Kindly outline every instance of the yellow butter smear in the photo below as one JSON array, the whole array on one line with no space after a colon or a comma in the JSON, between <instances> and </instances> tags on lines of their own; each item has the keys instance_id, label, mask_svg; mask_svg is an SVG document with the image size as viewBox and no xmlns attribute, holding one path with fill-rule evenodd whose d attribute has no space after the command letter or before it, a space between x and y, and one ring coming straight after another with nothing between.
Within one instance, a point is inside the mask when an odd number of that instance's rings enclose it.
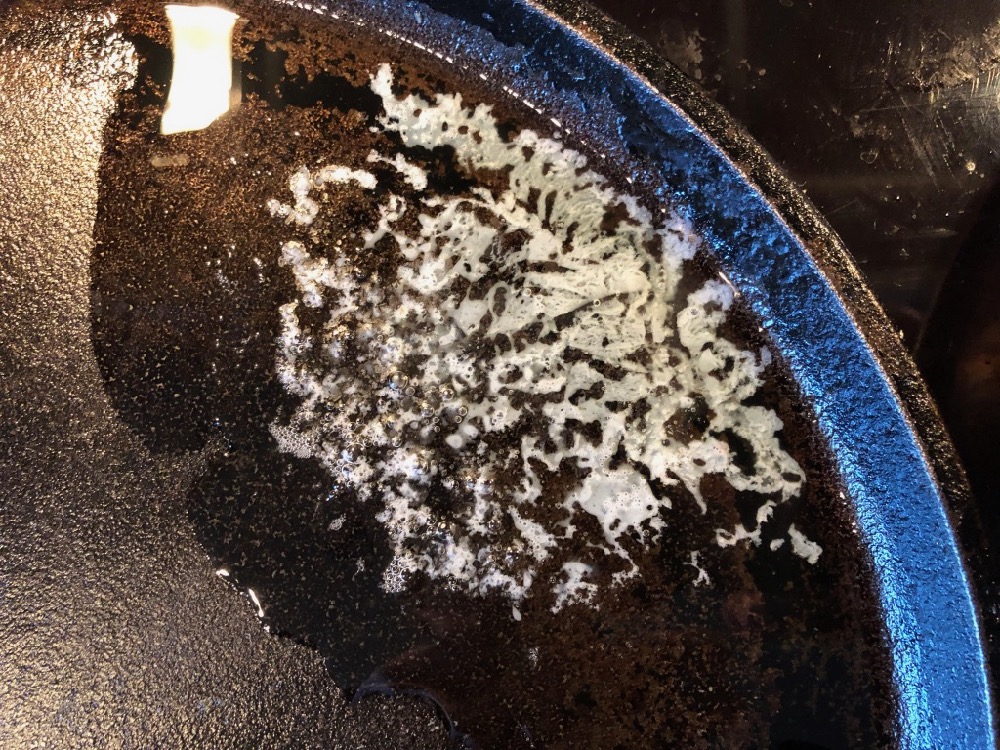
<instances>
[{"instance_id":1,"label":"yellow butter smear","mask_svg":"<svg viewBox=\"0 0 1000 750\"><path fill-rule=\"evenodd\" d=\"M503 175L504 190L476 185L461 195L428 194L426 171L400 154L370 153L366 170L335 164L298 170L289 178L290 199L269 201L270 213L290 229L280 261L294 277L298 295L283 306L276 369L281 382L298 404L291 418L271 425L281 450L317 460L384 525L395 557L383 576L386 589L399 591L416 572L476 596L499 590L515 601L543 595L554 612L642 574L632 555L668 535L670 501L653 493L649 480L685 487L704 512L712 499L699 491L704 475L722 475L733 488L762 495L757 529L706 530L705 543L727 546L746 540L757 545L775 504L799 495L804 473L778 441L781 422L772 410L745 402L758 391L771 360L768 350L744 351L718 333L734 300L732 287L713 279L683 299L676 299L679 283L700 242L690 226L669 210L655 215L590 169L584 155L526 129L505 140L488 105L466 108L459 94L395 97L390 66L382 65L370 84L385 108L380 127L397 133L405 147L452 147L464 171ZM340 240L341 248L324 246L310 235L309 226L328 207L323 197L338 188L380 194L378 227ZM364 280L340 250L371 251L390 236L401 257L394 279ZM707 406L708 425L699 436L676 434L675 420L698 403ZM752 449L753 470L738 466L724 433L734 434ZM405 197L380 184L376 167L390 170L412 189ZM305 308L322 311L323 329L303 328L300 315ZM448 503L430 502L433 489L447 491ZM610 210L621 218L611 232L603 223ZM599 575L609 557L619 561L611 574ZM574 479L560 484L549 481L570 469ZM710 573L695 565L698 583L710 581Z\"/></svg>"}]
</instances>

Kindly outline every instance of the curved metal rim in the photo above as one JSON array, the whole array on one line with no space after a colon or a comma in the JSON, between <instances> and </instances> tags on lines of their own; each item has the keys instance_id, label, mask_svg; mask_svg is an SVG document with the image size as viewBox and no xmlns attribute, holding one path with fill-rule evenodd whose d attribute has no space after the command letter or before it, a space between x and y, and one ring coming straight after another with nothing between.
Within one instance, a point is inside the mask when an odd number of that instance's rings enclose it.
<instances>
[{"instance_id":1,"label":"curved metal rim","mask_svg":"<svg viewBox=\"0 0 1000 750\"><path fill-rule=\"evenodd\" d=\"M875 478L885 467L886 445L875 447L863 439L888 427L877 413L852 413L838 409L837 400L853 401L850 393L862 384L802 381L809 396L816 401L820 426L837 447L838 459L856 505L862 533L873 555L899 689L900 741L907 748L995 748L996 721L979 614L953 528L969 510L970 493L961 463L936 407L914 363L842 241L820 213L746 130L694 83L641 40L597 10L569 0L527 0L530 4L589 39L600 38L598 49L642 79L694 122L759 192L791 232L813 268L799 269L814 274L835 295L855 330L852 355L864 357L866 369L878 370L889 393L896 429L909 429L911 434L896 433L892 439L914 471L910 492L885 493ZM823 349L802 330L772 325L770 331L791 356L796 374L802 377L801 364L810 349ZM743 278L757 254L716 244L724 264ZM754 309L767 321L777 311L764 294L751 295ZM816 390L832 386L826 394Z\"/></svg>"},{"instance_id":2,"label":"curved metal rim","mask_svg":"<svg viewBox=\"0 0 1000 750\"><path fill-rule=\"evenodd\" d=\"M413 40L437 40L521 87L539 63L546 69L531 85L538 102L567 96L577 103L602 97L629 117L581 109L587 117L602 119L611 139L636 132L632 118L658 139L644 141L667 195L672 194L715 250L723 267L765 325L815 409L818 424L832 446L857 515L859 529L873 559L898 693L899 739L903 748L994 748L994 718L978 613L948 512L968 500L967 486L957 457L917 370L836 233L755 141L725 111L647 45L591 7L572 0L405 0L319 0L321 6L295 0L276 0L308 10L338 13L359 23L385 26Z\"/></svg>"},{"instance_id":3,"label":"curved metal rim","mask_svg":"<svg viewBox=\"0 0 1000 750\"><path fill-rule=\"evenodd\" d=\"M639 40L599 12L565 0L534 0L532 4L593 39L595 32L602 51L638 75L695 123L773 207L813 262L811 270L837 296L857 333L867 365L881 371L896 413L892 416L914 434L893 434L916 471L911 492L882 497L872 475L881 471L885 450L872 451L863 439L846 451L851 438L879 432L887 426L876 414L848 414L837 408L839 387L820 395L816 389L835 384L815 382L804 390L816 401L820 425L835 444L841 444L836 453L857 508L862 531L874 556L900 697L900 740L905 747L994 747L994 720L979 620L964 565L946 515L947 503L967 503L968 490L958 457L916 367L836 232L759 145L733 118L679 71ZM769 328L801 377L801 362L811 342L796 336L806 331L782 330L773 325ZM724 264L743 278L755 255L715 243ZM768 321L776 310L762 294L751 295L754 309ZM946 561L931 571L916 550L943 553ZM915 519L932 526L929 540L915 528ZM857 385L839 384L853 390Z\"/></svg>"}]
</instances>

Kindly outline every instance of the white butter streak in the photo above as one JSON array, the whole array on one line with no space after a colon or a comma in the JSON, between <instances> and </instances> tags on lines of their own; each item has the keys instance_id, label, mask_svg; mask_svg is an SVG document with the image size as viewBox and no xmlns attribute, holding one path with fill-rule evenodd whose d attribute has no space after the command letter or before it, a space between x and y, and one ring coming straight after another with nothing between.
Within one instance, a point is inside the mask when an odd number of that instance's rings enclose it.
<instances>
[{"instance_id":1,"label":"white butter streak","mask_svg":"<svg viewBox=\"0 0 1000 750\"><path fill-rule=\"evenodd\" d=\"M453 147L463 170L506 174L504 191L475 187L464 195L420 195L415 205L387 191L376 229L342 240L366 252L390 236L402 258L393 280L362 280L335 249L316 244L307 231L323 207L313 194L328 185L371 191L379 187L375 173L339 165L297 170L289 180L294 203L269 202L270 213L298 232L282 248L281 262L293 272L299 297L282 306L277 371L282 384L300 403L292 418L271 428L282 450L317 459L385 524L395 555L385 577L387 589L399 591L415 571L477 595L499 589L517 603L528 594L544 566L552 609L593 600L601 584L614 585L641 573L632 555L660 539L667 526L668 498L657 499L642 471L667 486L683 484L704 513L711 500L700 493L704 475L722 475L733 488L763 496L756 530L717 531L719 546L761 541L760 530L775 505L799 494L803 472L778 441L781 422L770 409L743 403L757 391L771 359L768 350L744 351L717 333L733 302L732 288L712 280L683 300L675 299L684 264L695 255L699 239L675 214L657 220L632 197L615 192L604 178L589 169L583 155L527 129L504 141L488 105L466 108L460 95L439 95L433 103L412 94L400 100L391 91L391 69L385 64L371 82L386 111L380 125L397 133L406 147ZM367 164L394 170L417 192L428 187L426 171L400 154L369 154ZM708 428L698 435L678 434L675 421L700 402L707 407ZM601 535L573 545L575 557L568 559L564 550L581 530L581 513L596 520ZM752 449L752 471L738 467L725 433L736 435ZM302 329L299 308L323 308L327 322L321 331ZM578 478L569 490L549 489L569 464ZM452 497L446 512L428 501L435 485ZM622 219L612 232L601 224L613 208ZM619 560L611 574L597 572L607 559ZM694 553L697 582L709 582ZM417 230L403 230L402 218L416 219ZM504 486L497 478L513 474L521 480Z\"/></svg>"}]
</instances>

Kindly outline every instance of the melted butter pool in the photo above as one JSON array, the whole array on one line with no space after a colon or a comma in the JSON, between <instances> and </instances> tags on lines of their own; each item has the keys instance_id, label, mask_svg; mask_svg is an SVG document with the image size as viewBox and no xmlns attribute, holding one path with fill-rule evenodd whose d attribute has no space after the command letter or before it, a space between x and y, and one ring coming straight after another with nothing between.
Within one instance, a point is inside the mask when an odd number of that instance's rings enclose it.
<instances>
[{"instance_id":1,"label":"melted butter pool","mask_svg":"<svg viewBox=\"0 0 1000 750\"><path fill-rule=\"evenodd\" d=\"M110 396L137 436L156 451L197 453L208 468L189 496L189 516L209 554L269 629L319 649L337 686L364 701L374 692L409 693L438 705L455 741L485 747L804 747L871 747L888 743L887 675L872 595L829 454L783 364L678 207L633 190L626 177L600 165L585 144L513 96L499 96L480 78L389 35L289 11L274 15L246 12L235 33L242 103L202 131L159 134L170 61L165 23L126 13L120 24L142 59L137 86L122 99L106 135L92 275L94 344Z\"/></svg>"},{"instance_id":2,"label":"melted butter pool","mask_svg":"<svg viewBox=\"0 0 1000 750\"><path fill-rule=\"evenodd\" d=\"M803 470L780 444L781 421L773 410L747 403L769 377L770 350L745 350L718 332L734 301L734 289L718 279L707 280L683 298L676 291L701 243L690 226L669 210L655 217L635 197L616 192L582 154L526 128L504 139L488 105L464 108L460 94L395 97L390 64L382 64L369 84L385 110L378 123L407 149L449 149L464 175L491 174L493 185L480 182L454 196L428 192L427 166L410 162L402 152L367 154L365 168L342 164L298 168L288 179L289 204L271 198L268 210L290 230L279 261L294 276L297 298L280 307L282 333L275 367L280 381L299 404L289 420L271 425L280 450L318 461L386 526L395 553L386 571L388 586L416 572L480 596L499 589L516 604L528 595L549 602L553 613L574 602L590 602L599 586L615 586L642 574L628 547L647 548L668 534L672 494L657 488L682 487L704 515L708 511L700 480L709 473L723 476L734 489L761 495L755 529L706 529L704 544L757 543L775 505L799 496ZM359 191L379 195L375 228L328 242L310 231L316 218ZM392 255L399 264L385 275L368 273L364 255ZM685 413L702 403L708 420L703 431L685 429ZM596 520L602 533L592 539L575 521L579 512ZM806 540L791 547L815 564L823 550ZM299 308L321 311L321 326L302 327ZM431 508L429 496L450 495L446 507ZM729 443L738 440L749 460L740 462ZM567 473L565 490L551 489Z\"/></svg>"}]
</instances>

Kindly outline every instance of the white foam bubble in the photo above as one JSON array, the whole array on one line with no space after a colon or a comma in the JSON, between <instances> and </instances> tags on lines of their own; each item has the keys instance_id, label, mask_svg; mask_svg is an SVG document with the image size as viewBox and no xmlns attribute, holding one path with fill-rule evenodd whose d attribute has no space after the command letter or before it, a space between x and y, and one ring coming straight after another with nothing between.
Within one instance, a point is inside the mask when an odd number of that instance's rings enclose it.
<instances>
[{"instance_id":1,"label":"white foam bubble","mask_svg":"<svg viewBox=\"0 0 1000 750\"><path fill-rule=\"evenodd\" d=\"M700 551L691 551L688 565L697 571L697 576L694 581L694 586L711 585L711 580L709 574L700 564Z\"/></svg>"},{"instance_id":2,"label":"white foam bubble","mask_svg":"<svg viewBox=\"0 0 1000 750\"><path fill-rule=\"evenodd\" d=\"M597 593L598 588L596 584L583 580L593 572L593 567L584 563L570 562L564 564L561 571L561 578L554 587L555 601L550 610L556 613L568 605L576 603L589 604Z\"/></svg>"},{"instance_id":3,"label":"white foam bubble","mask_svg":"<svg viewBox=\"0 0 1000 750\"><path fill-rule=\"evenodd\" d=\"M792 524L787 531L792 544L792 549L795 554L801 557L811 564L816 564L823 551L821 546L809 540L809 539Z\"/></svg>"},{"instance_id":4,"label":"white foam bubble","mask_svg":"<svg viewBox=\"0 0 1000 750\"><path fill-rule=\"evenodd\" d=\"M606 472L596 473L566 499L565 504L572 514L578 507L598 520L603 530L608 551L629 560L629 555L620 542L621 536L632 534L644 544L655 540L666 524L660 515L661 504L650 490L648 482L630 466ZM638 571L638 567L633 563L631 569L618 577L633 577ZM568 528L568 537L576 531L571 522Z\"/></svg>"}]
</instances>

